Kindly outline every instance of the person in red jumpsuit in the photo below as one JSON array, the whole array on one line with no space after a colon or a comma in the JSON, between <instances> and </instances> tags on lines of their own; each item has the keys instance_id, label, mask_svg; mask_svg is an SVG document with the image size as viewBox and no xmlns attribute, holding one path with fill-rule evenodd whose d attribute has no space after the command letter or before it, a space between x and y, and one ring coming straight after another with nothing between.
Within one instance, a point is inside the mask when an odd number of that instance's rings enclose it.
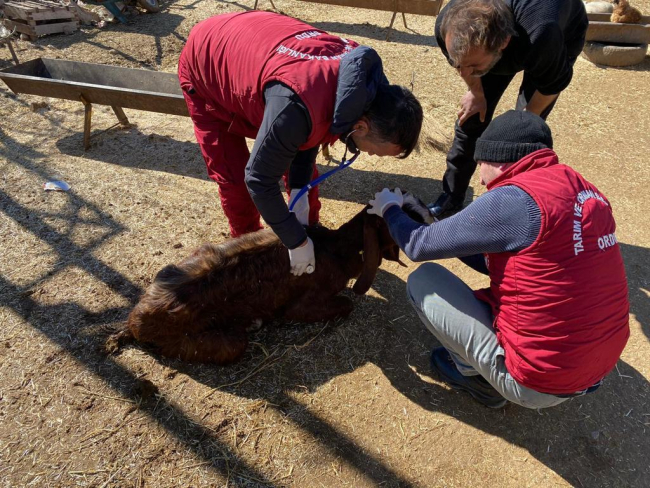
<instances>
[{"instance_id":1,"label":"person in red jumpsuit","mask_svg":"<svg viewBox=\"0 0 650 488\"><path fill-rule=\"evenodd\" d=\"M381 59L373 49L327 33L290 17L268 12L253 11L215 16L200 23L193 28L179 60L178 75L199 144L206 163L209 177L218 183L221 204L229 222L231 235L235 237L261 229L260 215L289 250L292 274L297 275L314 270L315 264L313 245L302 226L318 222L320 205L316 188L297 201L290 213L278 183L283 177L292 197L317 174L315 160L320 146L343 140L349 149L380 156L407 157L417 144L422 122L422 109L414 95L404 87L389 84L384 74ZM245 138L255 138L253 150L249 151Z\"/></svg>"}]
</instances>

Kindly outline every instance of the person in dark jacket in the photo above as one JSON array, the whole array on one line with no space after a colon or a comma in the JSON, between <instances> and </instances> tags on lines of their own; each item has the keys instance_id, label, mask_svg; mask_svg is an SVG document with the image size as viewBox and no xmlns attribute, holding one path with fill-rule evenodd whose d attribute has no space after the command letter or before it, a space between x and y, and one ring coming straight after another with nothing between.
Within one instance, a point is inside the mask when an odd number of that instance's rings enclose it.
<instances>
[{"instance_id":1,"label":"person in dark jacket","mask_svg":"<svg viewBox=\"0 0 650 488\"><path fill-rule=\"evenodd\" d=\"M442 347L432 350L431 366L440 378L454 388L470 393L477 401L496 409L510 401L529 408L550 407L598 388L603 378L614 368L629 337L629 305L626 277L611 204L595 186L569 167L558 162L549 126L538 116L529 112L512 110L494 119L477 141L474 156L478 162L481 180L489 190L459 213L428 226L413 222L401 209L401 194L385 189L372 200L369 212L383 216L395 241L413 262L457 257L477 271L490 275L490 288L473 292L464 282L439 264L425 263L407 278L407 296L427 329L438 339Z\"/></svg>"},{"instance_id":2,"label":"person in dark jacket","mask_svg":"<svg viewBox=\"0 0 650 488\"><path fill-rule=\"evenodd\" d=\"M447 60L458 72L469 88L461 99L453 142L447 156L447 168L443 178L443 192L430 207L436 216L459 210L463 205L467 188L477 165L473 157L475 143L492 118L498 102L515 75L523 70L524 74L515 109L530 111L546 119L553 108L559 95L570 83L573 73L573 66L584 45L588 21L582 0L451 0L438 15L435 27L436 40Z\"/></svg>"},{"instance_id":3,"label":"person in dark jacket","mask_svg":"<svg viewBox=\"0 0 650 488\"><path fill-rule=\"evenodd\" d=\"M422 109L416 98L406 88L390 84L384 75L381 59L375 51L350 40L331 35L295 19L274 13L256 11L216 16L200 23L192 29L179 61L178 75L210 178L218 183L222 207L228 219L233 237L260 229L260 214L289 250L292 274L297 275L313 271L315 265L313 245L302 226L318 222L319 205L317 187L298 200L291 214L277 184L283 176L292 202L301 188L317 175L315 161L320 146L343 139L350 150L382 156L407 157L417 144L422 122ZM244 138L256 139L250 154Z\"/></svg>"}]
</instances>

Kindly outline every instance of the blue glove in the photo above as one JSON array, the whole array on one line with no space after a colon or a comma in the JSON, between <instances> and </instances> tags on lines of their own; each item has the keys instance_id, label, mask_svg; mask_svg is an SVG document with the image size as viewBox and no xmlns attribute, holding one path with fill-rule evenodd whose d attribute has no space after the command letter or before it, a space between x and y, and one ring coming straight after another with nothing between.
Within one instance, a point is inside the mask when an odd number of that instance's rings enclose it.
<instances>
[{"instance_id":1,"label":"blue glove","mask_svg":"<svg viewBox=\"0 0 650 488\"><path fill-rule=\"evenodd\" d=\"M367 213L376 215L383 217L384 212L392 205L397 205L401 208L403 204L403 197L400 189L396 187L394 191L390 191L388 188L384 188L382 191L375 194L375 199L368 202L372 207L368 209Z\"/></svg>"}]
</instances>

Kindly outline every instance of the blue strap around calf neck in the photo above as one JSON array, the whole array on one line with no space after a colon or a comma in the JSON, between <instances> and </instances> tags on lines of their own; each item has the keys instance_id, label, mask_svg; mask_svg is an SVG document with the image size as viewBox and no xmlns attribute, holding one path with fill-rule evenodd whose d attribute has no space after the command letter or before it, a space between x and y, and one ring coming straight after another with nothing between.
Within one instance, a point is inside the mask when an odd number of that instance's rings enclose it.
<instances>
[{"instance_id":1,"label":"blue strap around calf neck","mask_svg":"<svg viewBox=\"0 0 650 488\"><path fill-rule=\"evenodd\" d=\"M301 198L310 190L317 186L323 181L334 174L346 168L352 164L357 158L361 152L356 152L349 160L345 160L345 155L342 162L335 168L319 176L313 180L299 191L298 194L289 207L289 212L293 211L293 209L297 201Z\"/></svg>"}]
</instances>

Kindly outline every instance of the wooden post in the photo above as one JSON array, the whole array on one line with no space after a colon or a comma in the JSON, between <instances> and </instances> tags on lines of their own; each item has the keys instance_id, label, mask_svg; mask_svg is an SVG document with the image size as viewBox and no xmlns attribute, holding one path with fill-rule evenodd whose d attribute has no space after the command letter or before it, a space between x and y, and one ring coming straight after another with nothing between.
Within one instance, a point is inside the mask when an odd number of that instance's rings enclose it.
<instances>
[{"instance_id":1,"label":"wooden post","mask_svg":"<svg viewBox=\"0 0 650 488\"><path fill-rule=\"evenodd\" d=\"M11 44L11 40L7 41L7 46L9 50L16 65L19 65L19 61L15 52Z\"/></svg>"},{"instance_id":2,"label":"wooden post","mask_svg":"<svg viewBox=\"0 0 650 488\"><path fill-rule=\"evenodd\" d=\"M84 97L80 94L80 99L83 104L85 109L84 120L84 150L87 151L90 147L90 135L92 112L92 104L86 101Z\"/></svg>"},{"instance_id":3,"label":"wooden post","mask_svg":"<svg viewBox=\"0 0 650 488\"><path fill-rule=\"evenodd\" d=\"M273 0L269 0L273 9L276 10L277 10L276 6L274 5ZM259 0L255 0L255 3L253 9L256 10L257 10L257 8Z\"/></svg>"},{"instance_id":4,"label":"wooden post","mask_svg":"<svg viewBox=\"0 0 650 488\"><path fill-rule=\"evenodd\" d=\"M120 124L122 128L126 128L130 127L130 125L129 121L122 108L117 106L111 106L111 107L116 115Z\"/></svg>"},{"instance_id":5,"label":"wooden post","mask_svg":"<svg viewBox=\"0 0 650 488\"><path fill-rule=\"evenodd\" d=\"M394 11L387 31L386 40L387 41L389 40L393 25L397 15L397 11Z\"/></svg>"},{"instance_id":6,"label":"wooden post","mask_svg":"<svg viewBox=\"0 0 650 488\"><path fill-rule=\"evenodd\" d=\"M397 9L393 13L390 24L388 28L386 39L388 42L391 33L394 22L398 13ZM407 23L406 21L405 12L401 11L403 22L405 28L408 29Z\"/></svg>"}]
</instances>

